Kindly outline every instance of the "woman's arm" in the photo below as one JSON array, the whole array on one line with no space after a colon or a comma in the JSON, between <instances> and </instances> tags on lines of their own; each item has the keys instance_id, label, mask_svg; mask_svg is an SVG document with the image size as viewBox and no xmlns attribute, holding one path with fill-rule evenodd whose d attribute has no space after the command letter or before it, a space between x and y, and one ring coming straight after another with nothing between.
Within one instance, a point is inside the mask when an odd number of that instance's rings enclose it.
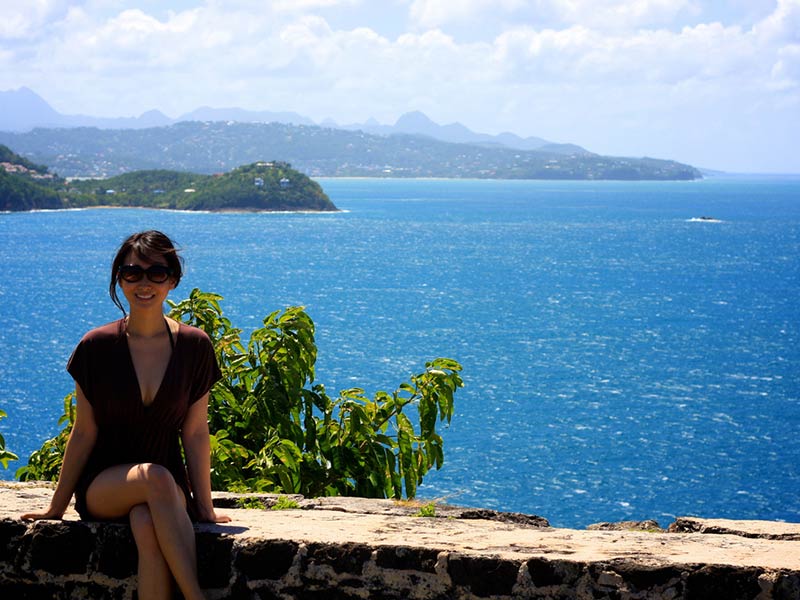
<instances>
[{"instance_id":1,"label":"woman's arm","mask_svg":"<svg viewBox=\"0 0 800 600\"><path fill-rule=\"evenodd\" d=\"M27 513L20 517L25 520L40 519L60 519L66 510L71 499L80 476L94 446L97 436L97 427L91 406L80 387L76 383L76 394L77 400L75 421L66 446L61 469L57 485L49 507L45 512Z\"/></svg>"},{"instance_id":2,"label":"woman's arm","mask_svg":"<svg viewBox=\"0 0 800 600\"><path fill-rule=\"evenodd\" d=\"M208 404L209 394L205 395L191 405L184 421L181 433L181 437L186 457L189 477L193 493L197 502L200 521L218 523L231 521L228 516L215 514L211 497L210 470L210 445L208 423Z\"/></svg>"}]
</instances>

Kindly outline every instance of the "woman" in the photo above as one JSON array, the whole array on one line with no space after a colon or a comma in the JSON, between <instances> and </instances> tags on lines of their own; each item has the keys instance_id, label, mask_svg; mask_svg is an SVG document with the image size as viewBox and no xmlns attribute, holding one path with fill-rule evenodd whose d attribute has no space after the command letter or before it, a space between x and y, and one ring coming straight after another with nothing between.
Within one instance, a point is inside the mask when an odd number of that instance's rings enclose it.
<instances>
[{"instance_id":1,"label":"woman","mask_svg":"<svg viewBox=\"0 0 800 600\"><path fill-rule=\"evenodd\" d=\"M138 551L139 599L171 598L173 578L186 600L204 598L198 581L193 521L228 522L230 518L215 513L211 500L209 435L207 419L209 389L221 376L209 337L201 330L166 318L162 308L169 291L177 286L182 276L181 261L171 240L159 231L147 231L131 235L120 247L113 262L109 292L114 303L122 310L124 318L87 332L73 353L66 367L76 382L77 409L75 422L65 452L59 480L48 510L24 515L23 519L61 519L74 492L77 512L86 520L129 520ZM131 310L128 316L117 294L119 286ZM186 465L181 458L181 442L186 456Z\"/></svg>"}]
</instances>

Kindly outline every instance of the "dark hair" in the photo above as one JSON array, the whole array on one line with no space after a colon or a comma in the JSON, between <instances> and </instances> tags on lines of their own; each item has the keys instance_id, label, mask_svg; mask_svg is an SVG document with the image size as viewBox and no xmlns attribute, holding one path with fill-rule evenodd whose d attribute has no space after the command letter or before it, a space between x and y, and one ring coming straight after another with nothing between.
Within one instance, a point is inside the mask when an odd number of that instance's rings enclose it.
<instances>
[{"instance_id":1,"label":"dark hair","mask_svg":"<svg viewBox=\"0 0 800 600\"><path fill-rule=\"evenodd\" d=\"M133 234L124 241L118 250L112 263L111 278L109 289L110 296L115 305L126 314L125 309L117 294L117 285L119 278L119 270L128 254L132 251L141 259L150 262L155 262L159 259L163 259L172 272L171 277L177 286L182 276L182 259L179 255L174 243L166 234L156 230L149 230Z\"/></svg>"}]
</instances>

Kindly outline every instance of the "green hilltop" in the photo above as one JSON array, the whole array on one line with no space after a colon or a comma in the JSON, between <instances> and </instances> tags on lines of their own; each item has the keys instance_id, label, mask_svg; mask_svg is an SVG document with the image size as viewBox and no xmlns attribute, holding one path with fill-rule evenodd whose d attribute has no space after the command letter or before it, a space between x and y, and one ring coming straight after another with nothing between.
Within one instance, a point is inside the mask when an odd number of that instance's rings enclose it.
<instances>
[{"instance_id":1,"label":"green hilltop","mask_svg":"<svg viewBox=\"0 0 800 600\"><path fill-rule=\"evenodd\" d=\"M336 207L324 192L319 184L284 162L258 162L236 168L226 173L212 175L160 169L135 171L104 179L66 180L48 172L48 168L32 163L0 144L0 211L20 211L38 209L77 208L98 206L139 207L192 210L225 211L337 211Z\"/></svg>"},{"instance_id":2,"label":"green hilltop","mask_svg":"<svg viewBox=\"0 0 800 600\"><path fill-rule=\"evenodd\" d=\"M62 208L62 201L56 188L64 183L63 179L50 174L47 167L35 164L14 153L7 146L0 145L0 211L13 211Z\"/></svg>"}]
</instances>

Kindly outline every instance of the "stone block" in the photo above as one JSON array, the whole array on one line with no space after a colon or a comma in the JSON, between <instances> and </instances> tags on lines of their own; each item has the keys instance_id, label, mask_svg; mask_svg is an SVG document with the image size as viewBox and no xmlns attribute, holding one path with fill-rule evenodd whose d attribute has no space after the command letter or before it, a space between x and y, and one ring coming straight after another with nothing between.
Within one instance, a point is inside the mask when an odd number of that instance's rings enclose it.
<instances>
[{"instance_id":1,"label":"stone block","mask_svg":"<svg viewBox=\"0 0 800 600\"><path fill-rule=\"evenodd\" d=\"M96 554L96 571L115 579L125 579L137 574L138 555L130 527L126 525L116 524L106 524L98 530Z\"/></svg>"},{"instance_id":2,"label":"stone block","mask_svg":"<svg viewBox=\"0 0 800 600\"><path fill-rule=\"evenodd\" d=\"M284 576L292 565L299 546L297 542L281 540L265 540L252 543L240 550L235 560L235 566L249 580L257 580L266 579L277 580Z\"/></svg>"},{"instance_id":3,"label":"stone block","mask_svg":"<svg viewBox=\"0 0 800 600\"><path fill-rule=\"evenodd\" d=\"M363 571L363 565L371 557L372 549L366 545L349 543L339 544L332 544L312 543L307 546L307 551L303 561L305 571L307 565L328 565L338 574L348 574L361 575Z\"/></svg>"},{"instance_id":4,"label":"stone block","mask_svg":"<svg viewBox=\"0 0 800 600\"><path fill-rule=\"evenodd\" d=\"M0 563L14 563L21 545L21 541L27 530L27 525L19 521L15 521L10 519L3 519L0 523Z\"/></svg>"},{"instance_id":5,"label":"stone block","mask_svg":"<svg viewBox=\"0 0 800 600\"><path fill-rule=\"evenodd\" d=\"M382 568L401 570L410 570L431 573L435 573L435 568L440 551L423 548L392 547L381 547L377 549L376 565Z\"/></svg>"},{"instance_id":6,"label":"stone block","mask_svg":"<svg viewBox=\"0 0 800 600\"><path fill-rule=\"evenodd\" d=\"M454 585L468 587L473 594L479 597L486 597L495 595L510 596L516 583L520 567L519 563L492 557L469 556L458 554L451 554L448 559L448 572Z\"/></svg>"},{"instance_id":7,"label":"stone block","mask_svg":"<svg viewBox=\"0 0 800 600\"><path fill-rule=\"evenodd\" d=\"M760 573L759 569L710 565L690 572L686 580L685 600L705 600L716 598L729 600L748 599L756 598L760 593L759 577Z\"/></svg>"},{"instance_id":8,"label":"stone block","mask_svg":"<svg viewBox=\"0 0 800 600\"><path fill-rule=\"evenodd\" d=\"M30 538L29 556L31 568L46 571L52 574L58 575L81 574L87 572L92 554L96 546L96 538L88 525L82 522L50 521L39 521L29 534Z\"/></svg>"},{"instance_id":9,"label":"stone block","mask_svg":"<svg viewBox=\"0 0 800 600\"><path fill-rule=\"evenodd\" d=\"M202 587L207 589L224 588L229 585L232 575L232 559L233 540L229 537L207 532L198 532L196 536L198 568L200 583Z\"/></svg>"},{"instance_id":10,"label":"stone block","mask_svg":"<svg viewBox=\"0 0 800 600\"><path fill-rule=\"evenodd\" d=\"M313 589L303 588L294 590L290 597L294 600L364 600L365 596L373 600L373 596L367 596L354 590L340 587L328 587L321 589Z\"/></svg>"},{"instance_id":11,"label":"stone block","mask_svg":"<svg viewBox=\"0 0 800 600\"><path fill-rule=\"evenodd\" d=\"M680 568L673 566L650 566L630 561L622 561L613 564L611 568L620 575L633 591L645 591L672 585L679 585L682 576L682 572Z\"/></svg>"},{"instance_id":12,"label":"stone block","mask_svg":"<svg viewBox=\"0 0 800 600\"><path fill-rule=\"evenodd\" d=\"M581 576L583 572L583 566L579 563L559 561L553 561L543 558L534 558L527 561L527 567L530 578L535 587L561 586L566 585L572 586Z\"/></svg>"},{"instance_id":13,"label":"stone block","mask_svg":"<svg viewBox=\"0 0 800 600\"><path fill-rule=\"evenodd\" d=\"M778 576L773 589L773 600L796 600L800 599L800 575L795 573L791 574L782 574L784 573L778 575Z\"/></svg>"},{"instance_id":14,"label":"stone block","mask_svg":"<svg viewBox=\"0 0 800 600\"><path fill-rule=\"evenodd\" d=\"M59 598L66 600L125 600L128 591L126 586L112 586L114 587L103 586L93 582L71 582L65 585Z\"/></svg>"},{"instance_id":15,"label":"stone block","mask_svg":"<svg viewBox=\"0 0 800 600\"><path fill-rule=\"evenodd\" d=\"M5 582L0 579L0 598L11 600L56 600L60 598L66 598L65 592L60 587L53 584L41 584L29 582Z\"/></svg>"}]
</instances>

